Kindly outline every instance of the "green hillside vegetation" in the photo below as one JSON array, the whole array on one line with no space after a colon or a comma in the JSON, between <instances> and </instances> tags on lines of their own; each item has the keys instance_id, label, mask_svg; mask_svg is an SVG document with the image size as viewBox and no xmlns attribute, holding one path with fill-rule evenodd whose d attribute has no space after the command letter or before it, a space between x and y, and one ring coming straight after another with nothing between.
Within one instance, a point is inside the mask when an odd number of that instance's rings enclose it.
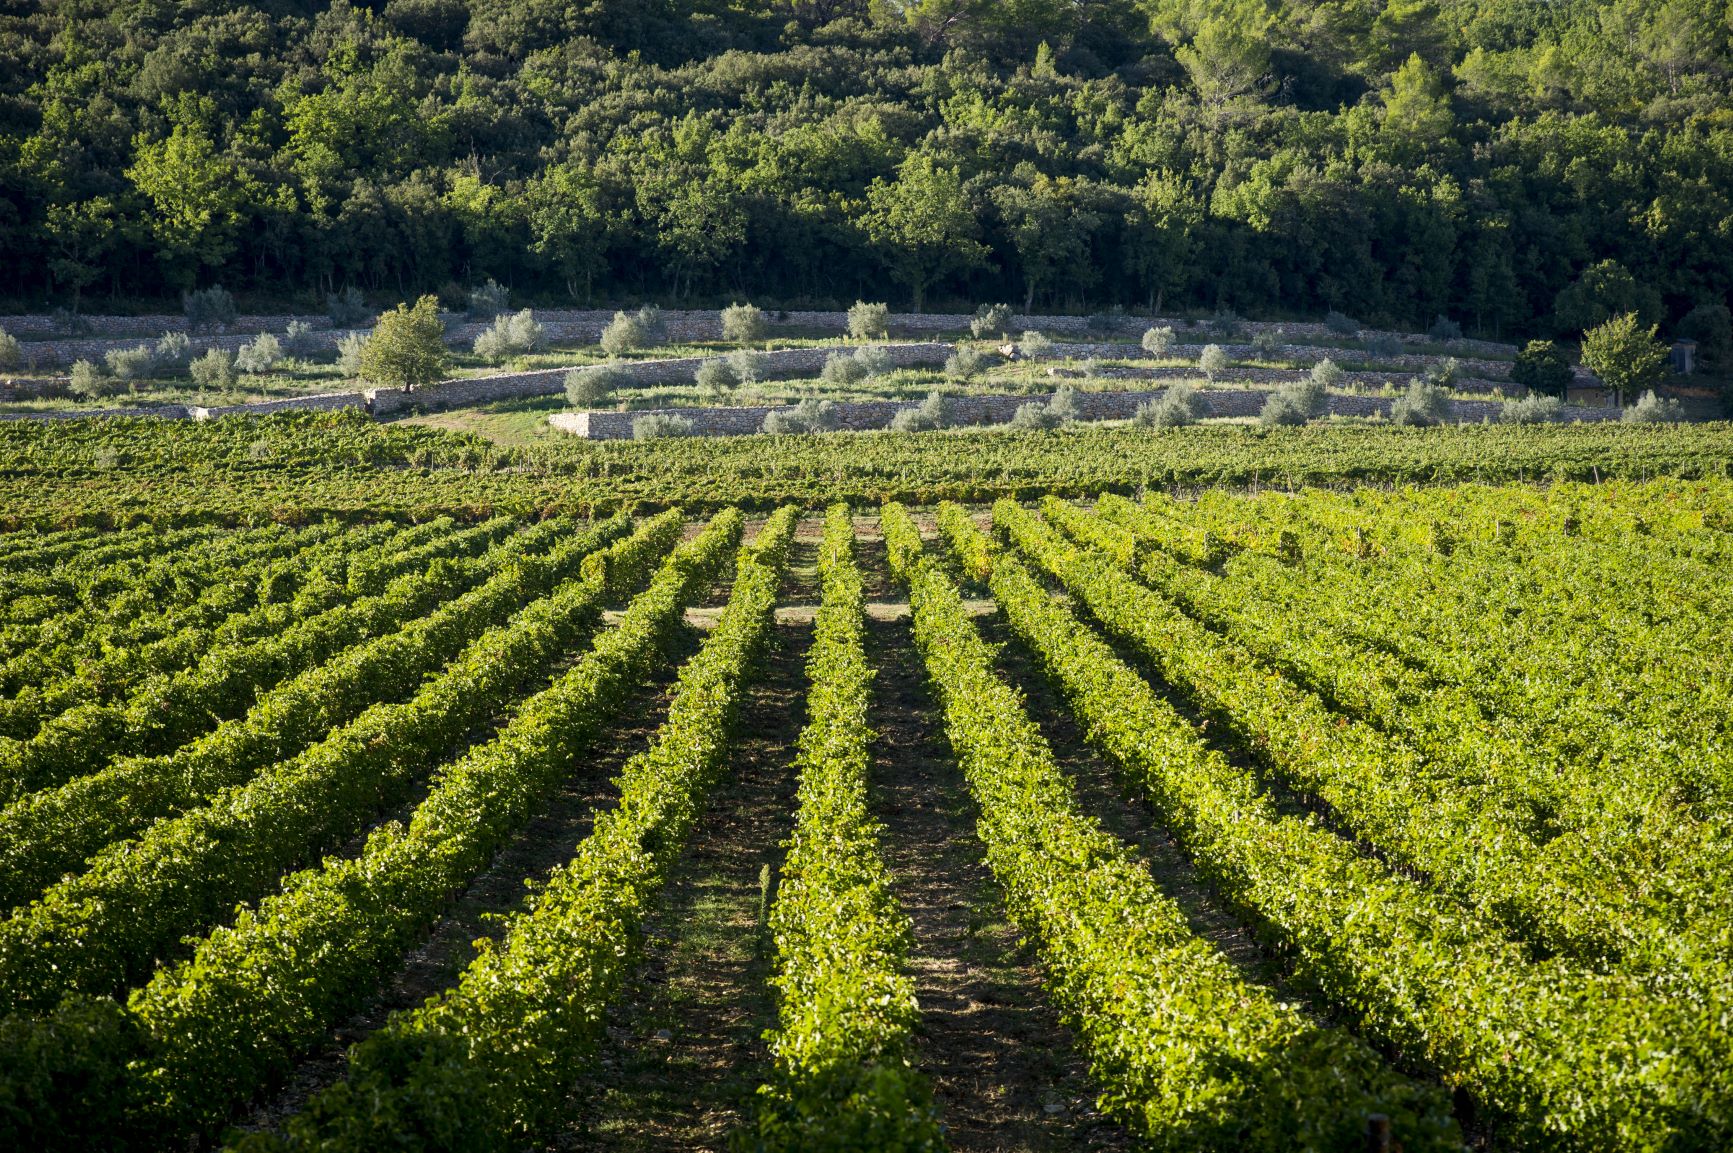
<instances>
[{"instance_id":1,"label":"green hillside vegetation","mask_svg":"<svg viewBox=\"0 0 1733 1153\"><path fill-rule=\"evenodd\" d=\"M419 0L155 4L91 0L0 7L0 301L18 309L160 307L189 289L220 282L249 304L305 305L353 285L383 304L431 290L457 305L464 286L496 277L524 301L721 300L750 293L761 304L889 299L906 305L1003 299L1050 309L1162 308L1288 316L1338 310L1360 322L1426 328L1441 316L1486 335L1569 335L1631 309L1667 333L1714 330L1733 286L1733 10L1722 0L1001 0L736 0Z\"/></svg>"}]
</instances>

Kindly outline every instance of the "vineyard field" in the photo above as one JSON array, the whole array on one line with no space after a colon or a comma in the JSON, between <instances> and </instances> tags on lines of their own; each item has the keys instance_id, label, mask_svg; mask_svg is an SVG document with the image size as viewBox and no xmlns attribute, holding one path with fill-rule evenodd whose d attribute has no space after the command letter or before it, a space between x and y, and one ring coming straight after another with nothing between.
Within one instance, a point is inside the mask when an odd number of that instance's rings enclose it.
<instances>
[{"instance_id":1,"label":"vineyard field","mask_svg":"<svg viewBox=\"0 0 1733 1153\"><path fill-rule=\"evenodd\" d=\"M1035 457L1036 478L953 485L941 460L865 436L853 500L815 500L824 466L782 472L773 446L681 447L721 467L698 499L663 499L700 461L670 460L663 478L621 449L460 461L451 438L296 418L251 426L258 449L226 444L224 428L160 435L120 424L54 451L119 454L122 464L56 471L45 441L12 458L0 547L0 1147L21 1149L440 1150L1687 1150L1733 1146L1733 590L1733 489L1721 440L1696 430L1581 429L1590 476L1556 455L1531 474L1352 486L1369 442L1321 434L1280 442L1341 487L1146 485L1106 434L1077 433L1070 464ZM1496 435L1543 458L1545 430L1455 429L1424 451ZM160 477L120 515L94 515L116 473ZM1239 450L1226 434L1193 442L1196 485ZM985 459L1003 440L974 434L942 439ZM390 487L412 471L428 482L412 505Z\"/></svg>"}]
</instances>

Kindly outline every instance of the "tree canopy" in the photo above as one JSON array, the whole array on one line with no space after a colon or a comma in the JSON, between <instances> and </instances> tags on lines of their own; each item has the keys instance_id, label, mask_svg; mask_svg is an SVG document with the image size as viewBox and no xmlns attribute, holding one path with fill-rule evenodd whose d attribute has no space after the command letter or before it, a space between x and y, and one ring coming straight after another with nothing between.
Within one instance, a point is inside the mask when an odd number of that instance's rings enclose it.
<instances>
[{"instance_id":1,"label":"tree canopy","mask_svg":"<svg viewBox=\"0 0 1733 1153\"><path fill-rule=\"evenodd\" d=\"M254 298L315 300L352 285L401 299L498 278L526 301L749 298L770 303L1013 299L1050 307L1149 306L1299 315L1336 309L1367 322L1424 326L1441 313L1487 335L1570 336L1630 310L1665 327L1733 296L1733 27L1725 0L1000 0L418 0L87 2L0 7L0 299L14 307L89 304L92 298L165 299L213 282Z\"/></svg>"}]
</instances>

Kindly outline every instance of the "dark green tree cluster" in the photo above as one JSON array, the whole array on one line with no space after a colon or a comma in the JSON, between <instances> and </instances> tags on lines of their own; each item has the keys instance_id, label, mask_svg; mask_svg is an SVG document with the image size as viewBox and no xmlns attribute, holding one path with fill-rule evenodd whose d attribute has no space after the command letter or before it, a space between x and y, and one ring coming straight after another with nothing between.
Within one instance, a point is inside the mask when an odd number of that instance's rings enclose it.
<instances>
[{"instance_id":1,"label":"dark green tree cluster","mask_svg":"<svg viewBox=\"0 0 1733 1153\"><path fill-rule=\"evenodd\" d=\"M1627 313L1668 330L1700 306L1725 307L1733 282L1733 9L1719 0L373 0L182 1L0 3L0 297L22 306L168 297L215 281L259 299L310 300L351 285L408 299L495 277L521 298L552 302L632 298L793 301L1010 299L1041 307L1151 306L1298 315L1335 309L1364 321L1423 327L1442 314L1481 334L1573 335Z\"/></svg>"}]
</instances>

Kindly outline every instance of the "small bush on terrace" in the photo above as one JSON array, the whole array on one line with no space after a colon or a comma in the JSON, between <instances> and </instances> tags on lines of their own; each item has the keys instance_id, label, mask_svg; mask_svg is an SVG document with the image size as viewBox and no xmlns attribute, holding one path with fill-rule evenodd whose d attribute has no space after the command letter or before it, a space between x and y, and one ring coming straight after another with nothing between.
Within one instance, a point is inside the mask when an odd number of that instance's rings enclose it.
<instances>
[{"instance_id":1,"label":"small bush on terrace","mask_svg":"<svg viewBox=\"0 0 1733 1153\"><path fill-rule=\"evenodd\" d=\"M740 385L740 379L726 360L720 357L706 359L700 363L695 372L695 383L700 390L713 397L721 397Z\"/></svg>"},{"instance_id":2,"label":"small bush on terrace","mask_svg":"<svg viewBox=\"0 0 1733 1153\"><path fill-rule=\"evenodd\" d=\"M359 289L352 285L346 287L339 292L326 294L326 314L334 327L342 329L354 328L364 323L370 314L365 297Z\"/></svg>"},{"instance_id":3,"label":"small bush on terrace","mask_svg":"<svg viewBox=\"0 0 1733 1153\"><path fill-rule=\"evenodd\" d=\"M741 349L727 354L726 361L742 385L751 385L764 379L769 370L770 362L765 354L748 349Z\"/></svg>"},{"instance_id":4,"label":"small bush on terrace","mask_svg":"<svg viewBox=\"0 0 1733 1153\"><path fill-rule=\"evenodd\" d=\"M282 347L276 337L268 333L264 333L242 346L235 358L235 367L240 371L252 374L270 373L283 359Z\"/></svg>"},{"instance_id":5,"label":"small bush on terrace","mask_svg":"<svg viewBox=\"0 0 1733 1153\"><path fill-rule=\"evenodd\" d=\"M1135 421L1138 425L1156 429L1188 426L1195 423L1207 413L1207 406L1203 394L1189 383L1181 382L1170 386L1159 399L1145 403L1137 410Z\"/></svg>"},{"instance_id":6,"label":"small bush on terrace","mask_svg":"<svg viewBox=\"0 0 1733 1153\"><path fill-rule=\"evenodd\" d=\"M1361 330L1361 325L1357 320L1338 310L1330 310L1327 314L1324 322L1328 331L1337 335L1351 337L1358 335Z\"/></svg>"},{"instance_id":7,"label":"small bush on terrace","mask_svg":"<svg viewBox=\"0 0 1733 1153\"><path fill-rule=\"evenodd\" d=\"M1685 415L1681 402L1673 398L1660 398L1653 389L1645 392L1637 402L1626 409L1620 418L1626 423L1670 423L1684 421Z\"/></svg>"},{"instance_id":8,"label":"small bush on terrace","mask_svg":"<svg viewBox=\"0 0 1733 1153\"><path fill-rule=\"evenodd\" d=\"M771 411L766 416L761 429L767 434L806 434L831 431L838 427L839 421L834 402L807 397L792 409Z\"/></svg>"},{"instance_id":9,"label":"small bush on terrace","mask_svg":"<svg viewBox=\"0 0 1733 1153\"><path fill-rule=\"evenodd\" d=\"M895 363L890 351L881 345L867 345L855 352L854 357L868 378L877 378L887 375L895 369Z\"/></svg>"},{"instance_id":10,"label":"small bush on terrace","mask_svg":"<svg viewBox=\"0 0 1733 1153\"><path fill-rule=\"evenodd\" d=\"M1251 344L1254 350L1260 357L1268 359L1278 353L1283 343L1283 332L1279 329L1261 329L1251 337Z\"/></svg>"},{"instance_id":11,"label":"small bush on terrace","mask_svg":"<svg viewBox=\"0 0 1733 1153\"><path fill-rule=\"evenodd\" d=\"M1069 387L1061 387L1054 394L1048 403L1048 408L1064 422L1070 422L1082 419L1082 406L1081 397L1077 390Z\"/></svg>"},{"instance_id":12,"label":"small bush on terrace","mask_svg":"<svg viewBox=\"0 0 1733 1153\"><path fill-rule=\"evenodd\" d=\"M336 365L343 375L352 378L360 375L362 358L369 340L369 333L352 332L338 340Z\"/></svg>"},{"instance_id":13,"label":"small bush on terrace","mask_svg":"<svg viewBox=\"0 0 1733 1153\"><path fill-rule=\"evenodd\" d=\"M471 320L483 320L492 318L506 312L509 307L509 290L490 277L485 284L472 287L468 290L466 312Z\"/></svg>"},{"instance_id":14,"label":"small bush on terrace","mask_svg":"<svg viewBox=\"0 0 1733 1153\"><path fill-rule=\"evenodd\" d=\"M1048 404L1040 401L1031 401L1018 407L1011 422L1012 427L1024 431L1042 431L1060 428L1065 422L1063 417L1053 411Z\"/></svg>"},{"instance_id":15,"label":"small bush on terrace","mask_svg":"<svg viewBox=\"0 0 1733 1153\"><path fill-rule=\"evenodd\" d=\"M1411 382L1406 393L1393 403L1390 420L1396 425L1417 427L1438 425L1450 421L1454 414L1454 404L1445 388L1427 379L1418 379Z\"/></svg>"},{"instance_id":16,"label":"small bush on terrace","mask_svg":"<svg viewBox=\"0 0 1733 1153\"><path fill-rule=\"evenodd\" d=\"M23 357L19 341L0 327L0 370L10 370L18 368L22 363Z\"/></svg>"},{"instance_id":17,"label":"small bush on terrace","mask_svg":"<svg viewBox=\"0 0 1733 1153\"><path fill-rule=\"evenodd\" d=\"M315 349L315 343L312 337L312 326L308 322L300 320L291 320L287 324L283 341L284 348L291 355L298 358L305 357Z\"/></svg>"},{"instance_id":18,"label":"small bush on terrace","mask_svg":"<svg viewBox=\"0 0 1733 1153\"><path fill-rule=\"evenodd\" d=\"M1426 332L1431 339L1443 342L1459 340L1464 336L1460 323L1440 313Z\"/></svg>"},{"instance_id":19,"label":"small bush on terrace","mask_svg":"<svg viewBox=\"0 0 1733 1153\"><path fill-rule=\"evenodd\" d=\"M1142 336L1141 345L1144 351L1154 357L1165 357L1175 341L1175 331L1170 325L1148 328Z\"/></svg>"},{"instance_id":20,"label":"small bush on terrace","mask_svg":"<svg viewBox=\"0 0 1733 1153\"><path fill-rule=\"evenodd\" d=\"M1574 371L1562 347L1551 340L1532 340L1519 352L1510 370L1510 380L1536 394L1563 396L1574 377Z\"/></svg>"},{"instance_id":21,"label":"small bush on terrace","mask_svg":"<svg viewBox=\"0 0 1733 1153\"><path fill-rule=\"evenodd\" d=\"M218 331L233 323L236 317L236 308L231 294L219 285L207 289L183 293L183 313L192 331Z\"/></svg>"},{"instance_id":22,"label":"small bush on terrace","mask_svg":"<svg viewBox=\"0 0 1733 1153\"><path fill-rule=\"evenodd\" d=\"M948 427L951 419L948 402L942 394L933 391L917 406L905 408L897 412L889 424L890 430L902 432L931 431Z\"/></svg>"},{"instance_id":23,"label":"small bush on terrace","mask_svg":"<svg viewBox=\"0 0 1733 1153\"><path fill-rule=\"evenodd\" d=\"M1326 357L1314 364L1309 374L1310 380L1322 390L1339 389L1345 384L1346 372L1331 359Z\"/></svg>"},{"instance_id":24,"label":"small bush on terrace","mask_svg":"<svg viewBox=\"0 0 1733 1153\"><path fill-rule=\"evenodd\" d=\"M1024 357L1030 360L1041 360L1052 354L1053 342L1039 331L1025 331L1018 342L1018 351Z\"/></svg>"},{"instance_id":25,"label":"small bush on terrace","mask_svg":"<svg viewBox=\"0 0 1733 1153\"><path fill-rule=\"evenodd\" d=\"M1218 376L1226 371L1230 362L1225 350L1219 345L1211 343L1201 350L1198 361L1198 367L1210 382L1214 383Z\"/></svg>"},{"instance_id":26,"label":"small bush on terrace","mask_svg":"<svg viewBox=\"0 0 1733 1153\"><path fill-rule=\"evenodd\" d=\"M848 330L851 337L862 340L885 338L888 334L889 307L885 304L858 301L848 310L847 317Z\"/></svg>"},{"instance_id":27,"label":"small bush on terrace","mask_svg":"<svg viewBox=\"0 0 1733 1153\"><path fill-rule=\"evenodd\" d=\"M89 400L105 398L126 391L124 382L105 376L92 361L81 359L74 362L70 370L69 391L78 398Z\"/></svg>"},{"instance_id":28,"label":"small bush on terrace","mask_svg":"<svg viewBox=\"0 0 1733 1153\"><path fill-rule=\"evenodd\" d=\"M212 348L189 364L189 374L194 384L205 390L226 390L234 387L236 380L234 359L227 350Z\"/></svg>"},{"instance_id":29,"label":"small bush on terrace","mask_svg":"<svg viewBox=\"0 0 1733 1153\"><path fill-rule=\"evenodd\" d=\"M965 381L973 379L985 368L985 357L972 346L960 345L952 355L948 357L944 365L944 372L947 377Z\"/></svg>"},{"instance_id":30,"label":"small bush on terrace","mask_svg":"<svg viewBox=\"0 0 1733 1153\"><path fill-rule=\"evenodd\" d=\"M867 377L866 367L852 354L845 352L836 352L828 357L819 378L826 384L838 387L845 387L857 384Z\"/></svg>"},{"instance_id":31,"label":"small bush on terrace","mask_svg":"<svg viewBox=\"0 0 1733 1153\"><path fill-rule=\"evenodd\" d=\"M1260 413L1259 422L1268 427L1303 425L1324 412L1327 401L1325 390L1314 379L1309 379L1285 384L1270 396Z\"/></svg>"},{"instance_id":32,"label":"small bush on terrace","mask_svg":"<svg viewBox=\"0 0 1733 1153\"><path fill-rule=\"evenodd\" d=\"M976 339L1002 338L1009 330L1014 314L1010 304L981 304L976 310L970 322L970 333Z\"/></svg>"},{"instance_id":33,"label":"small bush on terrace","mask_svg":"<svg viewBox=\"0 0 1733 1153\"><path fill-rule=\"evenodd\" d=\"M444 341L444 326L439 316L437 297L427 295L420 298L413 308L402 305L381 315L359 358L360 376L379 386L409 390L415 387L435 383L445 375L450 360Z\"/></svg>"},{"instance_id":34,"label":"small bush on terrace","mask_svg":"<svg viewBox=\"0 0 1733 1153\"><path fill-rule=\"evenodd\" d=\"M526 309L514 314L497 316L490 327L474 338L473 348L476 355L495 363L517 356L540 350L546 345L546 330L535 318L532 310Z\"/></svg>"},{"instance_id":35,"label":"small bush on terrace","mask_svg":"<svg viewBox=\"0 0 1733 1153\"><path fill-rule=\"evenodd\" d=\"M1362 341L1362 348L1374 359L1388 359L1403 355L1405 346L1400 337L1389 333L1374 333L1366 336Z\"/></svg>"},{"instance_id":36,"label":"small bush on terrace","mask_svg":"<svg viewBox=\"0 0 1733 1153\"><path fill-rule=\"evenodd\" d=\"M589 409L597 408L609 403L615 393L630 386L631 380L623 370L605 365L574 369L567 373L564 379L566 395L569 403L578 408Z\"/></svg>"},{"instance_id":37,"label":"small bush on terrace","mask_svg":"<svg viewBox=\"0 0 1733 1153\"><path fill-rule=\"evenodd\" d=\"M1564 405L1558 397L1539 395L1532 395L1527 397L1506 402L1500 411L1499 419L1502 423L1522 425L1544 423L1556 420L1562 416Z\"/></svg>"},{"instance_id":38,"label":"small bush on terrace","mask_svg":"<svg viewBox=\"0 0 1733 1153\"><path fill-rule=\"evenodd\" d=\"M724 308L721 313L721 327L723 340L745 345L757 344L764 340L767 330L767 319L762 310L749 303L737 303Z\"/></svg>"},{"instance_id":39,"label":"small bush on terrace","mask_svg":"<svg viewBox=\"0 0 1733 1153\"><path fill-rule=\"evenodd\" d=\"M633 440L640 441L685 437L692 434L693 428L691 421L679 416L658 413L645 415L635 419L632 426Z\"/></svg>"},{"instance_id":40,"label":"small bush on terrace","mask_svg":"<svg viewBox=\"0 0 1733 1153\"><path fill-rule=\"evenodd\" d=\"M190 338L185 333L174 331L165 333L156 342L153 351L153 357L158 372L164 375L177 376L185 373L192 359L192 347Z\"/></svg>"},{"instance_id":41,"label":"small bush on terrace","mask_svg":"<svg viewBox=\"0 0 1733 1153\"><path fill-rule=\"evenodd\" d=\"M109 350L104 357L109 373L119 381L141 380L153 375L155 365L153 350L149 345L142 345L134 348Z\"/></svg>"}]
</instances>

